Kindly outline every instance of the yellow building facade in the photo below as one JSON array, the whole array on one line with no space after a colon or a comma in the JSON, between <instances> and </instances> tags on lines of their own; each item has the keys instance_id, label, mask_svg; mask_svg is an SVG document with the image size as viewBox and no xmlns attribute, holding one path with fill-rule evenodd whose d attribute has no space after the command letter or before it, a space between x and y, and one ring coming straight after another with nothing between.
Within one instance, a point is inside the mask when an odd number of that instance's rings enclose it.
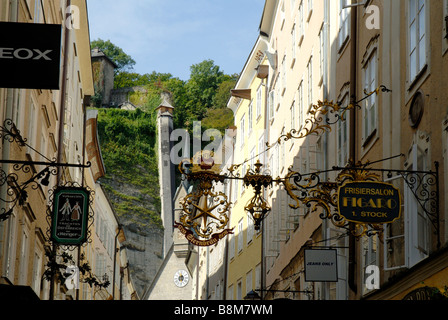
<instances>
[{"instance_id":1,"label":"yellow building facade","mask_svg":"<svg viewBox=\"0 0 448 320\"><path fill-rule=\"evenodd\" d=\"M51 279L48 258L54 253L71 255L77 263L82 253L77 250L53 249L50 240L50 224L47 212L51 203L51 191L55 186L70 183L87 187L95 192L97 179L104 174L97 138L96 125L88 126L86 114L90 96L94 94L86 0L52 1L23 1L13 0L0 2L0 21L33 24L52 24L61 26L61 43L59 89L38 89L0 88L0 123L2 127L1 156L2 173L8 179L2 179L0 189L0 275L1 295L10 299L47 300L94 299L94 290L80 280L80 289L75 290L56 275ZM108 240L106 248L111 254L110 267L97 275L99 279L108 271L110 283L108 294L104 294L102 298L119 297L120 283L132 289L126 296L130 298L133 290L127 281L120 282L120 272L128 274L119 268L126 265L123 254L114 254L121 241L114 242L117 231L117 221L113 219L112 236L102 238ZM95 257L95 249L91 242L82 248L86 260L94 273L100 262ZM95 203L106 205L105 200L95 202L94 196L91 208L96 211ZM90 159L93 166L86 168L78 165L86 164ZM93 141L89 149L85 144ZM89 220L89 226L93 229L93 224ZM96 230L89 230L91 236ZM49 171L43 171L47 166Z\"/></svg>"},{"instance_id":2,"label":"yellow building facade","mask_svg":"<svg viewBox=\"0 0 448 320\"><path fill-rule=\"evenodd\" d=\"M233 164L239 165L234 173L242 178L250 170L255 170L254 164L259 161L267 167L265 155L266 145L265 124L266 120L266 77L267 59L263 56L266 49L266 44L260 37L253 48L239 79L232 93L232 97L227 106L234 112L237 131L234 147ZM229 224L234 230L228 241L228 257L227 286L226 299L243 299L251 290L262 289L262 266L261 262L262 248L262 231L263 227L259 230L255 230L254 221L244 208L254 194L251 188L244 186L241 178L230 181L229 192L232 205Z\"/></svg>"}]
</instances>

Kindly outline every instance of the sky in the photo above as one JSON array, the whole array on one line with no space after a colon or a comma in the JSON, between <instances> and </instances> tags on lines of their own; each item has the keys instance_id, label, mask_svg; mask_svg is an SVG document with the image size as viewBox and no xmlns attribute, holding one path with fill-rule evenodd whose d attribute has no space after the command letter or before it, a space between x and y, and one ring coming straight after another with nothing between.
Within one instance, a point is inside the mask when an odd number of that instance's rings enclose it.
<instances>
[{"instance_id":1,"label":"sky","mask_svg":"<svg viewBox=\"0 0 448 320\"><path fill-rule=\"evenodd\" d=\"M261 0L87 0L90 32L91 41L99 39L108 40L120 47L137 62L133 71L142 74L154 72L168 73L183 80L188 80L190 76L190 66L201 62L210 59L226 74L240 73L258 37L260 23L265 1Z\"/></svg>"}]
</instances>

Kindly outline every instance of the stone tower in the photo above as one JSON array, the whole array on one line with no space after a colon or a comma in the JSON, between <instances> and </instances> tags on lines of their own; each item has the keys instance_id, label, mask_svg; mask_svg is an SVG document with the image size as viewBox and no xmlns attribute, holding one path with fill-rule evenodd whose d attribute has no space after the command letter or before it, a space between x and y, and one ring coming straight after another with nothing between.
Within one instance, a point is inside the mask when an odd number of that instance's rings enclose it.
<instances>
[{"instance_id":1,"label":"stone tower","mask_svg":"<svg viewBox=\"0 0 448 320\"><path fill-rule=\"evenodd\" d=\"M173 115L174 107L170 104L171 98L169 93L163 92L161 96L162 101L160 105L157 109L158 141L158 159L161 208L161 216L164 228L163 257L165 258L173 243L174 213L173 200L175 192L175 186L174 165L170 158L170 152L172 147L172 143L170 140L170 136L173 129Z\"/></svg>"}]
</instances>

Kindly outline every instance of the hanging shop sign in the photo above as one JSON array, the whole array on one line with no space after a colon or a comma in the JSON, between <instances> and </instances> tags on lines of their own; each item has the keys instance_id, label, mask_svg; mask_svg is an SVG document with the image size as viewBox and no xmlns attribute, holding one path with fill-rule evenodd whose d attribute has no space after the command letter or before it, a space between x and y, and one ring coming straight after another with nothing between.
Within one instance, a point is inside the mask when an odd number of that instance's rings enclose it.
<instances>
[{"instance_id":1,"label":"hanging shop sign","mask_svg":"<svg viewBox=\"0 0 448 320\"><path fill-rule=\"evenodd\" d=\"M0 45L0 88L48 89L59 89L60 62L61 42L61 25L51 24L17 23L15 22L0 22L0 32L1 36Z\"/></svg>"},{"instance_id":2,"label":"hanging shop sign","mask_svg":"<svg viewBox=\"0 0 448 320\"><path fill-rule=\"evenodd\" d=\"M89 192L87 189L79 187L60 187L55 190L53 201L52 223L51 236L53 241L59 244L72 245L80 245L87 240L87 225L89 217Z\"/></svg>"},{"instance_id":3,"label":"hanging shop sign","mask_svg":"<svg viewBox=\"0 0 448 320\"><path fill-rule=\"evenodd\" d=\"M339 188L338 195L338 208L340 215L349 221L354 222L378 224L385 223L390 223L401 217L401 196L399 190L390 184L382 182L360 181L355 181L346 183Z\"/></svg>"},{"instance_id":4,"label":"hanging shop sign","mask_svg":"<svg viewBox=\"0 0 448 320\"><path fill-rule=\"evenodd\" d=\"M192 244L198 246L210 246L215 244L229 234L232 234L233 229L228 229L230 203L227 196L224 192L214 190L211 181L224 181L224 176L219 175L220 166L215 163L213 152L204 150L199 152L191 159L185 162L189 162L191 173L189 177L192 181L199 181L198 185L194 191L189 193L180 201L182 212L179 218L179 222L174 222L174 227L178 229L186 238ZM183 163L180 163L179 168L183 175Z\"/></svg>"},{"instance_id":5,"label":"hanging shop sign","mask_svg":"<svg viewBox=\"0 0 448 320\"><path fill-rule=\"evenodd\" d=\"M337 263L337 253L336 249L307 249L304 251L305 267L305 282L338 282Z\"/></svg>"}]
</instances>

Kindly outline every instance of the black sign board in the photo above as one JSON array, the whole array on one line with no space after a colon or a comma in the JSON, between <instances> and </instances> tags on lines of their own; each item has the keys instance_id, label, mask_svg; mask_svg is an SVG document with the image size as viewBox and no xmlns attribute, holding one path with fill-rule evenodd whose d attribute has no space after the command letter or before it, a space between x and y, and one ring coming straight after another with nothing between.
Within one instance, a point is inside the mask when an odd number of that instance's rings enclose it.
<instances>
[{"instance_id":1,"label":"black sign board","mask_svg":"<svg viewBox=\"0 0 448 320\"><path fill-rule=\"evenodd\" d=\"M54 191L51 236L53 241L59 244L72 245L80 245L87 240L87 224L89 217L89 193L85 188L71 187L59 187Z\"/></svg>"},{"instance_id":2,"label":"black sign board","mask_svg":"<svg viewBox=\"0 0 448 320\"><path fill-rule=\"evenodd\" d=\"M381 182L359 181L349 182L339 188L338 197L338 206L339 212L346 220L354 222L378 224L385 223L390 223L401 217L401 196L399 190L390 184Z\"/></svg>"},{"instance_id":3,"label":"black sign board","mask_svg":"<svg viewBox=\"0 0 448 320\"><path fill-rule=\"evenodd\" d=\"M0 22L0 88L50 89L59 89L61 44L61 25L51 24L17 23L13 22Z\"/></svg>"}]
</instances>

